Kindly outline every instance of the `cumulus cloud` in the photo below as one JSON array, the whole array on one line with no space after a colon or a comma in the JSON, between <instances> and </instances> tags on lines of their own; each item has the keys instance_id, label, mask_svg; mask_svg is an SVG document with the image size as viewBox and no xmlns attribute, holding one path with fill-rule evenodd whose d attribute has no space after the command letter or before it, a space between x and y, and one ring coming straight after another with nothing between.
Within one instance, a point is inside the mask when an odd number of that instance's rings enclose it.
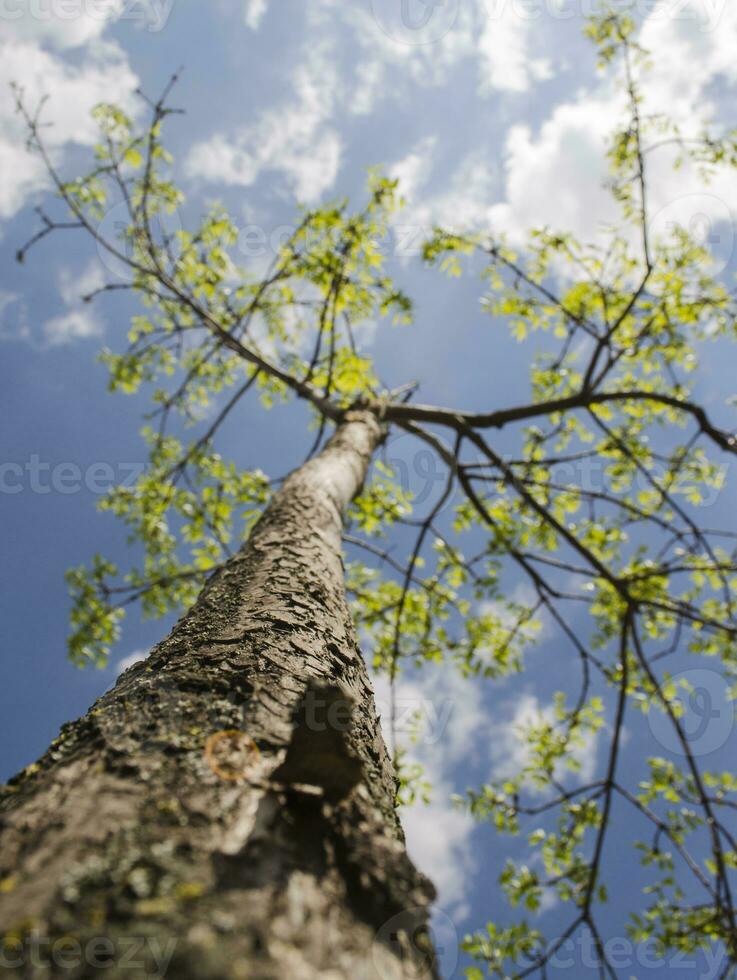
<instances>
[{"instance_id":1,"label":"cumulus cloud","mask_svg":"<svg viewBox=\"0 0 737 980\"><path fill-rule=\"evenodd\" d=\"M544 226L572 233L584 242L593 242L621 216L607 188L608 168L606 153L611 130L627 116L625 97L609 75L553 107L537 127L521 121L507 129L500 172L496 170L492 155L471 147L440 186L433 183L432 161L435 139L427 136L391 168L392 175L400 177L408 206L396 219L416 247L407 254L415 254L422 237L436 222L452 228L482 229L505 234L515 244L523 244L530 229ZM643 88L647 113L665 112L676 120L685 135L694 134L702 119L718 115L711 97L717 77L737 82L737 61L731 56L737 39L737 6L721 6L715 23L715 11L702 0L690 0L675 17L673 3L659 3L643 23L639 39L655 56ZM669 235L675 225L682 225L727 253L733 245L735 216L732 203L737 197L737 176L728 168L717 172L705 190L700 175L686 163L677 173L672 170L674 150L661 149L648 156L651 232L654 237ZM489 0L491 12L479 37L479 50L489 84L517 92L549 74L552 65L531 56L533 31L539 32L544 20L515 16L516 6L499 0Z\"/></svg>"},{"instance_id":2,"label":"cumulus cloud","mask_svg":"<svg viewBox=\"0 0 737 980\"><path fill-rule=\"evenodd\" d=\"M293 78L294 99L284 105L266 110L256 122L232 138L220 134L196 144L191 150L186 163L186 172L191 176L238 186L251 186L263 172L274 172L285 177L290 188L300 200L314 201L333 185L340 166L342 147L337 131L328 124L332 115L338 82L336 70L329 53L323 48L314 48L306 62L298 66Z\"/></svg>"},{"instance_id":3,"label":"cumulus cloud","mask_svg":"<svg viewBox=\"0 0 737 980\"><path fill-rule=\"evenodd\" d=\"M640 36L640 43L654 55L646 91L649 103L658 111L668 111L686 124L693 119L697 109L696 121L711 114L712 103L708 96L711 82L720 75L730 82L737 82L737 63L733 54L737 43L737 6L722 0L687 0L683 3L661 0L643 24Z\"/></svg>"},{"instance_id":4,"label":"cumulus cloud","mask_svg":"<svg viewBox=\"0 0 737 980\"><path fill-rule=\"evenodd\" d=\"M517 774L530 763L531 758L525 735L530 728L546 724L555 725L555 714L553 704L543 705L535 694L528 693L516 697L512 710L491 724L489 729L492 758L492 779L499 780L509 778ZM598 733L586 733L581 744L571 748L571 755L580 767L575 774L575 780L583 784L594 778L597 764ZM570 771L564 768L556 775L563 780Z\"/></svg>"},{"instance_id":5,"label":"cumulus cloud","mask_svg":"<svg viewBox=\"0 0 737 980\"><path fill-rule=\"evenodd\" d=\"M523 691L491 714L484 702L483 682L470 683L449 665L424 669L411 678L399 678L395 694L398 742L408 750L410 761L420 762L432 787L430 804L419 802L402 810L402 819L410 855L420 869L431 878L438 890L438 907L459 921L467 913L466 898L475 868L472 841L475 824L467 813L455 807L451 800L452 794L465 788L454 785L458 768L477 765L487 769L490 779L504 779L519 772L530 760L523 733L531 725L555 721L554 706L543 702L533 693ZM582 783L595 777L597 761L597 737L593 735L571 753L580 766L579 772L562 771L560 777ZM385 739L391 744L389 725L390 686L381 674L373 679ZM412 731L417 733L414 743L410 737Z\"/></svg>"},{"instance_id":6,"label":"cumulus cloud","mask_svg":"<svg viewBox=\"0 0 737 980\"><path fill-rule=\"evenodd\" d=\"M165 26L172 9L174 0L6 0L0 12L0 38L38 43L60 50L67 50L87 45L102 37L106 29L121 19L152 32L158 32Z\"/></svg>"},{"instance_id":7,"label":"cumulus cloud","mask_svg":"<svg viewBox=\"0 0 737 980\"><path fill-rule=\"evenodd\" d=\"M321 0L322 7L351 29L364 54L361 71L366 76L379 79L383 70L396 70L396 81L401 88L410 80L425 86L447 84L463 63L476 63L479 94L488 96L500 92L518 93L530 90L537 82L547 79L553 73L550 58L538 56L535 48L545 46L544 33L534 29L540 22L521 13L519 5L505 0L451 0L435 6L428 17L418 17L418 23L427 25L420 29L408 29L398 13L398 5L390 0L377 0L365 5L345 5L336 0ZM398 86L394 84L386 87L386 95L390 98L396 95Z\"/></svg>"},{"instance_id":8,"label":"cumulus cloud","mask_svg":"<svg viewBox=\"0 0 737 980\"><path fill-rule=\"evenodd\" d=\"M615 95L594 97L582 96L579 101L558 106L536 134L527 125L515 125L508 132L505 149L505 201L486 209L488 224L495 232L503 231L516 241L523 239L530 228L548 225L566 230L586 239L592 239L600 228L616 219L617 213L614 203L604 188L606 139L618 114L618 101Z\"/></svg>"},{"instance_id":9,"label":"cumulus cloud","mask_svg":"<svg viewBox=\"0 0 737 980\"><path fill-rule=\"evenodd\" d=\"M267 10L267 0L246 0L245 4L244 15L245 21L248 27L254 31L258 29Z\"/></svg>"},{"instance_id":10,"label":"cumulus cloud","mask_svg":"<svg viewBox=\"0 0 737 980\"><path fill-rule=\"evenodd\" d=\"M402 811L402 820L406 835L409 854L421 870L431 878L438 891L438 906L458 920L468 912L465 898L474 868L471 840L475 824L468 814L456 808L450 798L454 791L453 778L461 761L479 753L484 744L483 734L486 723L480 686L468 684L451 666L421 672L413 679L400 679L397 683L396 694L398 741L409 749L411 759L420 763L432 788L430 804L420 802ZM374 678L377 701L385 737L390 744L389 718L390 688L384 675ZM410 745L410 731L417 726L417 741Z\"/></svg>"},{"instance_id":11,"label":"cumulus cloud","mask_svg":"<svg viewBox=\"0 0 737 980\"><path fill-rule=\"evenodd\" d=\"M433 798L428 805L421 804L402 810L402 821L406 836L408 852L417 867L431 879L437 891L437 905L456 919L462 919L470 911L466 899L469 890L469 881L475 871L470 839L474 829L474 823L468 814L454 807L450 800L452 789L449 783L435 782L433 786Z\"/></svg>"},{"instance_id":12,"label":"cumulus cloud","mask_svg":"<svg viewBox=\"0 0 737 980\"><path fill-rule=\"evenodd\" d=\"M483 205L479 211L479 203L490 198L496 172L483 151L475 151L469 154L460 163L450 179L448 189L430 198L425 206L417 211L426 225L438 224L457 229L475 227L483 213Z\"/></svg>"},{"instance_id":13,"label":"cumulus cloud","mask_svg":"<svg viewBox=\"0 0 737 980\"><path fill-rule=\"evenodd\" d=\"M572 232L583 240L595 241L603 226L617 219L617 210L605 187L607 137L625 110L623 97L607 79L556 107L536 132L526 125L514 125L507 134L505 150L505 199L487 212L492 229L506 232L515 242L523 239L528 229L545 225ZM723 6L716 30L708 29L712 18L702 0L691 0L675 16L673 3L658 5L643 23L639 40L653 54L652 65L643 86L646 113L666 113L680 125L684 135L693 134L701 121L717 113L710 97L712 83L720 76L732 82L737 81L737 63L732 55L737 38L737 6ZM665 148L648 156L651 214L657 226L657 216L667 209L662 225L703 219L707 224L718 224L731 217L728 205L736 196L737 182L734 172L722 171L711 182L707 198L692 199L704 189L700 176L688 165L675 175L672 169L673 153Z\"/></svg>"},{"instance_id":14,"label":"cumulus cloud","mask_svg":"<svg viewBox=\"0 0 737 980\"><path fill-rule=\"evenodd\" d=\"M90 145L96 140L96 129L90 117L90 109L100 101L115 101L130 111L135 109L133 92L138 81L121 49L101 36L120 10L120 3L103 4L100 16L87 14L65 19L54 16L51 8L43 7L48 15L38 20L26 11L19 20L0 20L0 217L8 218L20 209L30 196L47 185L45 168L37 156L28 152L25 145L25 127L17 112L11 82L20 87L27 107L33 112L44 97L48 97L43 119L54 124L43 131L47 146L55 160L64 146L70 143ZM81 48L73 61L52 48ZM92 11L92 5L84 5L83 11Z\"/></svg>"},{"instance_id":15,"label":"cumulus cloud","mask_svg":"<svg viewBox=\"0 0 737 980\"><path fill-rule=\"evenodd\" d=\"M441 190L434 190L432 185L433 167L432 154L437 142L436 137L425 137L407 155L396 162L388 169L389 176L399 180L399 189L406 205L395 217L393 222L397 237L397 251L400 257L406 258L418 254L422 241L431 233L434 226L438 225L457 230L465 230L482 226L488 222L489 205L496 179L495 169L484 153L472 151L460 162L450 178L444 181Z\"/></svg>"},{"instance_id":16,"label":"cumulus cloud","mask_svg":"<svg viewBox=\"0 0 737 980\"><path fill-rule=\"evenodd\" d=\"M64 269L60 272L59 281L60 291L62 298L66 304L71 306L80 302L84 298L102 287L105 281L103 271L99 262L92 259L80 274L73 274L69 269Z\"/></svg>"},{"instance_id":17,"label":"cumulus cloud","mask_svg":"<svg viewBox=\"0 0 737 980\"><path fill-rule=\"evenodd\" d=\"M62 299L69 309L64 313L50 319L44 325L44 338L49 346L59 346L68 345L77 341L100 336L103 332L103 324L92 308L83 305L83 297L100 288L105 282L99 263L92 260L81 274L74 276L68 268L61 271L59 279L59 287Z\"/></svg>"},{"instance_id":18,"label":"cumulus cloud","mask_svg":"<svg viewBox=\"0 0 737 980\"><path fill-rule=\"evenodd\" d=\"M430 136L423 139L412 149L410 153L392 165L387 173L390 178L399 180L399 188L402 195L410 201L416 198L418 192L426 185L432 170L432 155L437 143L437 136Z\"/></svg>"},{"instance_id":19,"label":"cumulus cloud","mask_svg":"<svg viewBox=\"0 0 737 980\"><path fill-rule=\"evenodd\" d=\"M532 52L533 38L532 28L536 22L521 16L515 5L505 2L489 0L489 13L478 41L478 54L480 61L480 83L482 92L493 90L522 93L529 90L535 82L546 80L551 77L553 70L550 58L534 57Z\"/></svg>"},{"instance_id":20,"label":"cumulus cloud","mask_svg":"<svg viewBox=\"0 0 737 980\"><path fill-rule=\"evenodd\" d=\"M21 302L18 294L0 291L0 341L23 341L40 351L54 347L68 346L79 341L100 337L104 331L104 323L94 309L84 303L83 298L104 285L104 277L99 262L92 260L80 273L62 267L58 276L58 287L60 296L65 308L62 312L46 320L40 330L30 330L26 305ZM12 319L5 311L14 306L18 307Z\"/></svg>"},{"instance_id":21,"label":"cumulus cloud","mask_svg":"<svg viewBox=\"0 0 737 980\"><path fill-rule=\"evenodd\" d=\"M293 94L285 103L267 108L256 121L233 136L216 133L192 147L186 167L189 176L236 186L251 186L262 174L271 173L284 180L289 190L304 201L316 200L333 186L342 162L343 142L339 132L339 120L348 116L364 116L376 109L380 103L403 99L411 86L425 88L448 83L463 61L477 61L480 93L526 91L551 73L550 60L535 56L530 21L506 9L491 17L483 0L470 3L447 3L453 10L452 24L429 43L410 43L405 31L399 38L393 29L397 16L395 3L376 0L371 4L347 4L334 0L313 0L305 12L305 43L293 77ZM243 9L246 25L256 31L267 9L267 0L247 0ZM349 61L343 55L351 44L355 46Z\"/></svg>"},{"instance_id":22,"label":"cumulus cloud","mask_svg":"<svg viewBox=\"0 0 737 980\"><path fill-rule=\"evenodd\" d=\"M102 327L99 321L91 312L84 310L74 310L50 319L44 324L44 334L49 346L63 346L68 345L78 340L90 339L101 335Z\"/></svg>"},{"instance_id":23,"label":"cumulus cloud","mask_svg":"<svg viewBox=\"0 0 737 980\"><path fill-rule=\"evenodd\" d=\"M117 20L123 11L124 0L95 0L91 2L63 0L48 0L44 3L30 3L26 2L6 7L0 21L0 39L46 44L59 49L68 49L84 45L100 37L109 24Z\"/></svg>"}]
</instances>

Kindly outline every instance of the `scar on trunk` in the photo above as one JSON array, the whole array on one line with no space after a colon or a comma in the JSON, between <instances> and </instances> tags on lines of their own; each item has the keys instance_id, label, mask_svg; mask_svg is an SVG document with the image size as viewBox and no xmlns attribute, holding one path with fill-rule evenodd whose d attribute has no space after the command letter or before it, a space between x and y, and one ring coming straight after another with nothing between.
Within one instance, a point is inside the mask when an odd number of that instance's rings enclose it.
<instances>
[{"instance_id":1,"label":"scar on trunk","mask_svg":"<svg viewBox=\"0 0 737 980\"><path fill-rule=\"evenodd\" d=\"M331 802L337 802L345 798L363 778L363 765L351 749L350 734L353 724L354 698L338 685L310 684L295 711L293 734L284 760L272 775L274 781L284 784L307 784L322 788L325 798Z\"/></svg>"}]
</instances>

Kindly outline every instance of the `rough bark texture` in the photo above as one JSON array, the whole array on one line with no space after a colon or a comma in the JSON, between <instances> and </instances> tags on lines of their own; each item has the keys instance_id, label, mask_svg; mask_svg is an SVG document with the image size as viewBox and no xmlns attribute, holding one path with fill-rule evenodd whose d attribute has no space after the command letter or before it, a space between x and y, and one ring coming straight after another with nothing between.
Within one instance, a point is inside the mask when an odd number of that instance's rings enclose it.
<instances>
[{"instance_id":1,"label":"rough bark texture","mask_svg":"<svg viewBox=\"0 0 737 980\"><path fill-rule=\"evenodd\" d=\"M372 694L345 601L341 555L341 515L361 484L381 430L371 413L349 413L323 452L287 479L240 553L207 583L199 600L146 661L127 670L85 717L66 726L45 756L0 792L0 931L5 943L1 973L22 976L169 976L177 978L276 978L287 980L432 977L436 971L425 926L432 888L408 860L394 805L394 775L378 726Z\"/></svg>"}]
</instances>

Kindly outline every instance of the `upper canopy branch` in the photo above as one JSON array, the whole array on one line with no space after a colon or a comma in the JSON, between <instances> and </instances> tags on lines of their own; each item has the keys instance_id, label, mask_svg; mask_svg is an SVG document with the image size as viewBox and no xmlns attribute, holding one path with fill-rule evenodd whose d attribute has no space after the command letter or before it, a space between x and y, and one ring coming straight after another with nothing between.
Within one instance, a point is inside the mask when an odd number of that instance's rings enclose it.
<instances>
[{"instance_id":1,"label":"upper canopy branch","mask_svg":"<svg viewBox=\"0 0 737 980\"><path fill-rule=\"evenodd\" d=\"M438 407L409 404L388 405L382 410L385 420L401 423L407 421L446 426L459 431L472 429L501 428L508 424L577 409L584 409L613 402L644 401L685 412L694 418L702 431L723 451L734 453L737 449L737 439L714 426L703 407L693 402L660 392L643 390L594 392L583 390L575 394L548 401L536 402L486 413L459 412Z\"/></svg>"}]
</instances>

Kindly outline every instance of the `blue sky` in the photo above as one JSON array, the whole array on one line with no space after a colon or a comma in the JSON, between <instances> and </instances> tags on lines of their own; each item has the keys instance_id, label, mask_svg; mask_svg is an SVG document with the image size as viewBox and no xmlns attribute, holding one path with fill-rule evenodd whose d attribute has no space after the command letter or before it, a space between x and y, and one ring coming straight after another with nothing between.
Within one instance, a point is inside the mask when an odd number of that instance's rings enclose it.
<instances>
[{"instance_id":1,"label":"blue sky","mask_svg":"<svg viewBox=\"0 0 737 980\"><path fill-rule=\"evenodd\" d=\"M294 218L296 200L312 203L345 194L360 200L368 166L379 164L401 180L406 203L387 242L395 272L417 303L413 327L367 329L363 336L388 384L421 379L421 400L472 409L501 407L525 399L530 348L515 343L479 309L480 284L472 273L451 284L417 262L418 243L435 222L504 231L516 242L530 226L551 224L591 240L614 215L604 189L603 141L618 117L622 101L609 76L597 74L594 53L581 36L588 0L354 0L211 0L0 0L0 439L2 538L1 779L40 755L62 722L80 713L114 679L118 662L148 649L167 627L130 618L114 663L104 672L79 672L64 660L67 605L63 571L99 551L125 564L125 535L111 518L96 514L94 504L103 488L130 477L145 461L137 430L145 400L107 395L105 371L93 358L100 346L121 341L131 308L117 299L85 307L78 297L116 273L80 237L46 242L20 267L12 258L35 227L32 206L49 202L43 169L26 153L7 83L20 83L30 103L47 94L47 140L59 165L72 175L95 137L88 110L103 98L139 113L136 85L155 96L177 68L185 67L173 101L187 112L171 122L168 140L188 202L174 221L195 219L209 199L223 200L239 226L242 259L259 267ZM399 697L423 710L428 727L417 748L436 785L432 804L405 816L411 852L440 888L438 919L447 977L455 972L452 938L500 913L493 875L508 846L452 808L448 796L502 769L518 751L513 726L548 710L554 690L569 679L554 637L544 632L534 678L469 689L446 670L405 681ZM638 0L641 39L656 56L647 95L652 110L666 109L687 126L697 117L725 118L737 81L737 9L726 0ZM688 168L674 179L665 159L652 172L655 229L697 224L731 269L734 249L735 176L721 172L707 189ZM304 456L304 411L298 406L279 407L267 416L251 405L251 414L223 431L223 447L240 462L278 476ZM639 872L616 858L637 829L622 818L615 835L610 936L620 936ZM724 417L723 398L734 391L732 363L716 348L706 355L698 386L717 419ZM389 445L388 454L405 462L416 492L441 490L406 437ZM679 965L648 965L622 950L622 970L659 977ZM730 526L729 496L723 493L712 505L708 520ZM725 757L733 745L730 726L709 751ZM540 918L553 935L564 911L552 906ZM575 975L594 975L581 948ZM592 743L581 761L594 765L598 746ZM637 726L627 744L637 760ZM708 962L691 975L710 976Z\"/></svg>"}]
</instances>

